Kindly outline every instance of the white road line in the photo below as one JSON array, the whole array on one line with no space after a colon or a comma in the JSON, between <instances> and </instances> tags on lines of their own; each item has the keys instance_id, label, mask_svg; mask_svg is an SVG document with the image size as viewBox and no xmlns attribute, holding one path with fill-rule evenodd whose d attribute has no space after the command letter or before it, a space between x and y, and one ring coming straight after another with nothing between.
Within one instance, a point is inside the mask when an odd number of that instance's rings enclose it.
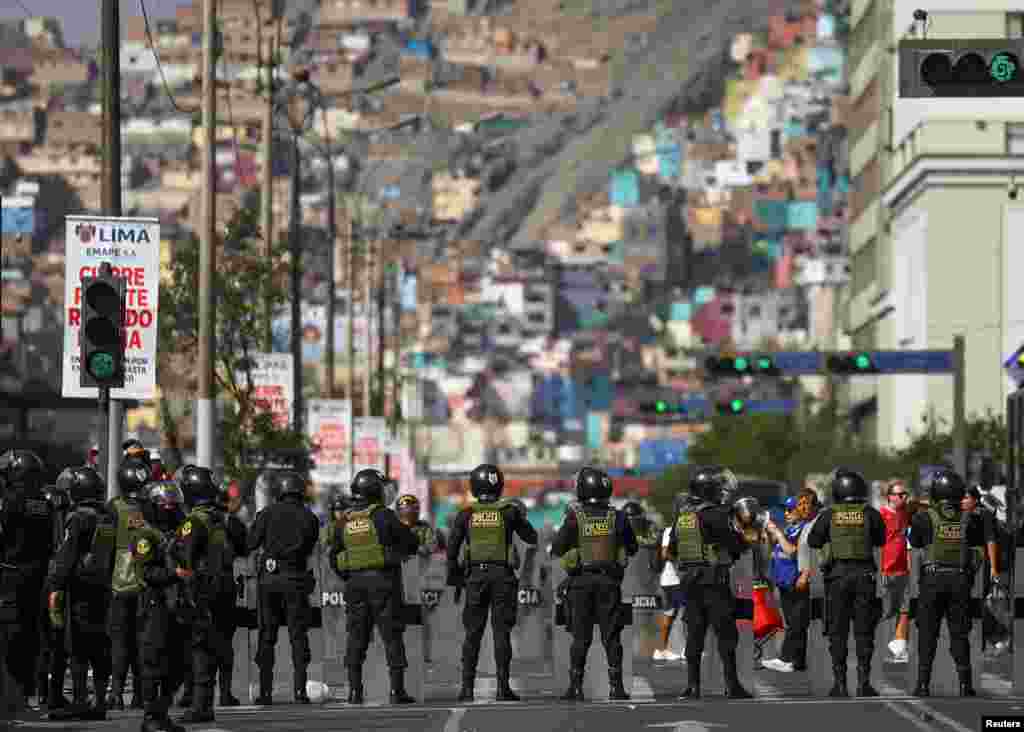
<instances>
[{"instance_id":1,"label":"white road line","mask_svg":"<svg viewBox=\"0 0 1024 732\"><path fill-rule=\"evenodd\" d=\"M442 732L460 732L461 720L467 710L464 708L452 708L451 714L444 727Z\"/></svg>"},{"instance_id":2,"label":"white road line","mask_svg":"<svg viewBox=\"0 0 1024 732\"><path fill-rule=\"evenodd\" d=\"M915 705L923 708L930 717L943 723L957 732L973 732L975 731L957 721L938 711L923 701L917 701Z\"/></svg>"},{"instance_id":3,"label":"white road line","mask_svg":"<svg viewBox=\"0 0 1024 732\"><path fill-rule=\"evenodd\" d=\"M916 714L894 702L886 701L885 705L888 709L909 722L918 729L924 732L934 732L934 728L928 724Z\"/></svg>"}]
</instances>

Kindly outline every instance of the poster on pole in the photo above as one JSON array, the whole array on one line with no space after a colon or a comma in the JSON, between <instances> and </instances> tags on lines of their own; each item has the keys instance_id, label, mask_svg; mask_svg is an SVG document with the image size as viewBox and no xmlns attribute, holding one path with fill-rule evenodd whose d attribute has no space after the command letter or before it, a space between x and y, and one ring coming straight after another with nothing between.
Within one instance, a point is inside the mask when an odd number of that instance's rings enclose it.
<instances>
[{"instance_id":1,"label":"poster on pole","mask_svg":"<svg viewBox=\"0 0 1024 732\"><path fill-rule=\"evenodd\" d=\"M350 401L337 399L311 399L308 403L306 424L309 436L315 447L313 457L316 467L310 472L313 482L325 484L349 484L351 477L349 455L349 447L352 430L352 413Z\"/></svg>"},{"instance_id":2,"label":"poster on pole","mask_svg":"<svg viewBox=\"0 0 1024 732\"><path fill-rule=\"evenodd\" d=\"M254 391L253 397L258 409L272 413L275 426L285 429L292 421L292 406L294 398L293 387L293 360L291 354L273 353L257 353L250 356L252 363L251 374ZM244 369L235 374L239 384L244 386L247 378Z\"/></svg>"},{"instance_id":3,"label":"poster on pole","mask_svg":"<svg viewBox=\"0 0 1024 732\"><path fill-rule=\"evenodd\" d=\"M114 274L126 281L124 387L110 390L111 399L151 400L156 398L158 329L157 324L160 272L160 227L157 218L82 216L70 215L65 217L66 228L65 249L65 290L62 389L64 398L98 398L98 388L80 388L80 309L82 276L95 276L102 262L110 262Z\"/></svg>"},{"instance_id":4,"label":"poster on pole","mask_svg":"<svg viewBox=\"0 0 1024 732\"><path fill-rule=\"evenodd\" d=\"M373 468L383 471L385 466L385 453L384 448L387 435L387 423L384 417L358 417L353 419L354 449L354 456L353 475L362 469Z\"/></svg>"}]
</instances>

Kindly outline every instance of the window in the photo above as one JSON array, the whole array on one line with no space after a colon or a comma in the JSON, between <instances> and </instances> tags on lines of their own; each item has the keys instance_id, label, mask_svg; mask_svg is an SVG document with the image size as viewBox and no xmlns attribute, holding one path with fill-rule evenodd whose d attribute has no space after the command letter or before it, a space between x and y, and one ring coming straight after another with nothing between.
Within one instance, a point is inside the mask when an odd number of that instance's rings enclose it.
<instances>
[{"instance_id":1,"label":"window","mask_svg":"<svg viewBox=\"0 0 1024 732\"><path fill-rule=\"evenodd\" d=\"M877 274L877 248L876 239L872 240L852 256L852 277L851 288L853 293L857 294L863 291L875 281Z\"/></svg>"},{"instance_id":2,"label":"window","mask_svg":"<svg viewBox=\"0 0 1024 732\"><path fill-rule=\"evenodd\" d=\"M1024 123L1009 123L1007 126L1007 141L1008 155L1015 156L1024 156Z\"/></svg>"},{"instance_id":3,"label":"window","mask_svg":"<svg viewBox=\"0 0 1024 732\"><path fill-rule=\"evenodd\" d=\"M1021 12L1007 13L1007 38L1024 38L1024 13Z\"/></svg>"}]
</instances>

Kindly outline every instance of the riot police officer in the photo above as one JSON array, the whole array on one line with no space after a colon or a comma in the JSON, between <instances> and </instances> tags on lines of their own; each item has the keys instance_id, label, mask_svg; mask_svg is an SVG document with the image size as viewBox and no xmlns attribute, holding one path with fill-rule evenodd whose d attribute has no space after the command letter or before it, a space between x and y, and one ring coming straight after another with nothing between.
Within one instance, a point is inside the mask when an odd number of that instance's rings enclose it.
<instances>
[{"instance_id":1,"label":"riot police officer","mask_svg":"<svg viewBox=\"0 0 1024 732\"><path fill-rule=\"evenodd\" d=\"M513 503L500 500L504 486L504 478L498 466L483 463L470 473L470 491L477 500L458 514L452 523L447 550L448 573L447 584L455 587L466 586L463 620L466 633L462 651L462 689L459 696L460 702L473 700L477 666L482 638L490 611L497 675L497 701L518 701L518 697L511 688L509 680L512 651L510 633L516 622L518 607L518 583L513 567L513 532L529 545L536 545L538 536L523 510ZM466 567L459 567L459 555L463 543L467 544Z\"/></svg>"},{"instance_id":2,"label":"riot police officer","mask_svg":"<svg viewBox=\"0 0 1024 732\"><path fill-rule=\"evenodd\" d=\"M138 671L137 622L139 597L145 585L142 575L142 566L133 554L133 546L141 531L152 524L151 506L146 499L145 488L151 479L148 460L140 457L128 457L119 465L118 482L121 496L108 501L107 511L116 517L117 524L114 566L111 582L112 593L109 611L109 627L112 668L112 682L107 704L110 709L124 710L123 691L129 669L133 670L133 691L132 708L141 707L142 700L138 692L141 680Z\"/></svg>"},{"instance_id":3,"label":"riot police officer","mask_svg":"<svg viewBox=\"0 0 1024 732\"><path fill-rule=\"evenodd\" d=\"M881 602L878 598L874 551L885 544L885 524L879 512L868 503L869 484L860 473L846 468L838 468L832 473L831 484L834 505L823 512L808 535L808 545L819 550L829 543L831 558L825 569L826 595L829 629L829 649L833 664L834 684L829 696L848 697L847 680L848 638L852 619L858 666L858 683L857 696L868 697L879 696L870 681L875 629L881 618Z\"/></svg>"},{"instance_id":4,"label":"riot police officer","mask_svg":"<svg viewBox=\"0 0 1024 732\"><path fill-rule=\"evenodd\" d=\"M182 622L192 618L177 616L182 609L178 602L180 586L188 576L188 571L177 567L170 554L169 547L174 539L176 530L184 518L184 498L180 487L173 481L162 480L152 483L148 490L148 498L152 507L153 522L152 531L141 533L134 546L134 552L143 569L145 588L140 596L139 639L142 684L139 696L145 705L142 732L181 732L184 728L172 722L167 714L175 692L182 681L187 662L188 634Z\"/></svg>"},{"instance_id":5,"label":"riot police officer","mask_svg":"<svg viewBox=\"0 0 1024 732\"><path fill-rule=\"evenodd\" d=\"M336 537L334 569L345 582L347 643L345 661L348 671L349 690L348 704L363 704L364 698L362 670L375 624L383 641L391 682L390 701L394 704L414 703L414 699L405 692L404 677L407 662L404 643L403 594L401 568L402 560L416 553L417 541L415 534L399 521L395 513L383 505L387 477L375 469L363 469L355 475L350 488L351 506L344 516Z\"/></svg>"},{"instance_id":6,"label":"riot police officer","mask_svg":"<svg viewBox=\"0 0 1024 732\"><path fill-rule=\"evenodd\" d=\"M738 482L733 472L720 466L697 467L690 480L688 492L678 495L675 500L675 514L666 549L666 557L675 563L681 587L686 597L685 619L687 627L686 656L688 683L680 699L695 699L701 696L701 663L708 626L714 628L718 641L718 651L722 661L727 697L737 699L751 698L751 694L739 683L736 654L738 635L735 618L735 600L730 577L731 566L749 548L732 526L733 511L732 506L738 487Z\"/></svg>"},{"instance_id":7,"label":"riot police officer","mask_svg":"<svg viewBox=\"0 0 1024 732\"><path fill-rule=\"evenodd\" d=\"M36 662L40 649L40 623L43 610L43 590L49 562L54 550L52 526L54 511L43 490L45 467L39 456L29 450L12 450L0 455L0 470L7 487L0 499L0 632L6 632L8 643L5 660L10 674L20 686L25 698L36 696Z\"/></svg>"},{"instance_id":8,"label":"riot police officer","mask_svg":"<svg viewBox=\"0 0 1024 732\"><path fill-rule=\"evenodd\" d=\"M919 658L918 677L914 696L929 697L931 674L942 620L944 615L949 628L951 654L957 667L961 696L974 696L969 640L971 620L971 593L976 569L973 548L984 546L994 538L986 535L986 525L977 514L962 512L960 503L967 492L967 486L959 474L949 469L941 469L933 475L930 490L930 505L926 511L919 511L912 517L909 538L912 547L925 550L925 557L920 573L917 617Z\"/></svg>"},{"instance_id":9,"label":"riot police officer","mask_svg":"<svg viewBox=\"0 0 1024 732\"><path fill-rule=\"evenodd\" d=\"M623 512L630 524L639 547L657 547L660 542L660 533L654 522L650 520L641 504L635 501L629 501L623 507Z\"/></svg>"},{"instance_id":10,"label":"riot police officer","mask_svg":"<svg viewBox=\"0 0 1024 732\"><path fill-rule=\"evenodd\" d=\"M69 704L63 693L65 676L67 671L67 654L63 629L53 627L49 612L43 612L41 616L41 652L39 661L37 686L40 696L50 710L61 708ZM72 501L67 489L67 482L59 479L57 484L46 487L46 497L53 509L52 544L56 552L63 539L65 521L72 508Z\"/></svg>"},{"instance_id":11,"label":"riot police officer","mask_svg":"<svg viewBox=\"0 0 1024 732\"><path fill-rule=\"evenodd\" d=\"M406 494L399 497L396 503L398 519L416 534L419 544L417 552L422 556L429 556L438 549L439 544L437 533L429 523L419 518L420 512L420 504L418 498L411 494Z\"/></svg>"},{"instance_id":12,"label":"riot police officer","mask_svg":"<svg viewBox=\"0 0 1024 732\"><path fill-rule=\"evenodd\" d=\"M638 547L632 528L625 515L609 505L613 490L611 478L604 472L591 467L584 467L575 476L575 490L581 505L570 508L553 542L552 554L562 557L572 550L578 551L579 559L568 588L571 611L570 685L563 698L570 701L583 699L582 690L587 655L592 642L594 623L599 625L607 659L611 700L628 700L629 696L623 686L622 669L623 649L621 641L621 586L626 558L636 554Z\"/></svg>"},{"instance_id":13,"label":"riot police officer","mask_svg":"<svg viewBox=\"0 0 1024 732\"><path fill-rule=\"evenodd\" d=\"M287 625L291 644L295 702L309 703L307 692L307 668L311 658L308 633L312 618L309 596L315 585L312 571L307 568L319 537L319 521L305 503L306 481L297 472L285 471L276 477L277 502L267 507L257 515L248 537L248 551L262 550L258 576L259 610L259 646L256 661L259 671L260 694L256 704L267 705L272 704L274 653L280 626Z\"/></svg>"},{"instance_id":14,"label":"riot police officer","mask_svg":"<svg viewBox=\"0 0 1024 732\"><path fill-rule=\"evenodd\" d=\"M50 614L53 624L70 642L70 660L73 695L71 704L63 708L49 707L52 720L106 719L106 694L110 673L109 639L106 633L116 526L104 506L106 487L96 470L89 465L65 470L58 478L57 485L69 494L73 507L65 523L64 534L47 579ZM91 667L96 705L89 706L87 679Z\"/></svg>"},{"instance_id":15,"label":"riot police officer","mask_svg":"<svg viewBox=\"0 0 1024 732\"><path fill-rule=\"evenodd\" d=\"M193 691L193 704L181 719L185 724L214 721L213 697L217 658L225 641L219 634L213 615L218 599L228 592L234 592L233 549L223 517L216 508L219 492L211 471L207 468L187 464L179 471L178 482L190 511L178 529L171 550L177 568L185 570L183 587L192 620L189 624Z\"/></svg>"}]
</instances>

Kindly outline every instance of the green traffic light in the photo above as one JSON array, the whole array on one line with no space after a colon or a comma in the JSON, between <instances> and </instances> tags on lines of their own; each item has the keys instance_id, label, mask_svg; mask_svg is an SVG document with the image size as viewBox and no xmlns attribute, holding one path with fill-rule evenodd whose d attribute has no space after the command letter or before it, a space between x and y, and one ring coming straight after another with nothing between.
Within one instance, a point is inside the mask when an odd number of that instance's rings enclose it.
<instances>
[{"instance_id":1,"label":"green traffic light","mask_svg":"<svg viewBox=\"0 0 1024 732\"><path fill-rule=\"evenodd\" d=\"M745 371L749 366L749 360L743 357L739 357L735 359L735 369L738 371Z\"/></svg>"},{"instance_id":2,"label":"green traffic light","mask_svg":"<svg viewBox=\"0 0 1024 732\"><path fill-rule=\"evenodd\" d=\"M869 356L865 354L858 354L855 359L855 366L860 370L865 370L869 369L871 365L871 361Z\"/></svg>"},{"instance_id":3,"label":"green traffic light","mask_svg":"<svg viewBox=\"0 0 1024 732\"><path fill-rule=\"evenodd\" d=\"M1020 68L1018 59L1012 54L1007 52L1001 52L994 55L989 64L989 73L992 79L999 83L1008 83L1014 81L1019 75Z\"/></svg>"},{"instance_id":4,"label":"green traffic light","mask_svg":"<svg viewBox=\"0 0 1024 732\"><path fill-rule=\"evenodd\" d=\"M114 377L115 373L115 360L112 354L102 351L97 351L90 355L86 367L89 374L94 378L98 380L105 381Z\"/></svg>"},{"instance_id":5,"label":"green traffic light","mask_svg":"<svg viewBox=\"0 0 1024 732\"><path fill-rule=\"evenodd\" d=\"M667 403L664 401L656 401L655 408L658 413L664 413L667 409Z\"/></svg>"},{"instance_id":6,"label":"green traffic light","mask_svg":"<svg viewBox=\"0 0 1024 732\"><path fill-rule=\"evenodd\" d=\"M733 413L738 413L742 411L745 402L741 399L733 399L730 403L730 407Z\"/></svg>"},{"instance_id":7,"label":"green traffic light","mask_svg":"<svg viewBox=\"0 0 1024 732\"><path fill-rule=\"evenodd\" d=\"M760 370L767 370L772 367L772 363L771 359L766 357L762 357L757 360L757 368Z\"/></svg>"}]
</instances>

